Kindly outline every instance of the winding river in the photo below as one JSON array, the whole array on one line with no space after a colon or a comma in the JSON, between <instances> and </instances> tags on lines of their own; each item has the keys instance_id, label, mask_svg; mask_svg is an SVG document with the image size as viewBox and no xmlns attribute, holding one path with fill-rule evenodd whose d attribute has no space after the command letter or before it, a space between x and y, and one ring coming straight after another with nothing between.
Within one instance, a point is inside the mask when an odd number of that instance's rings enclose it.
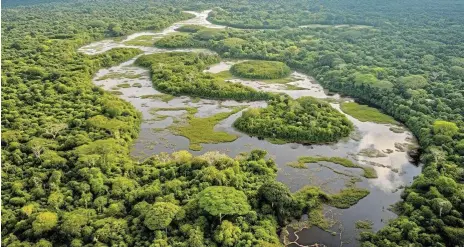
<instances>
[{"instance_id":1,"label":"winding river","mask_svg":"<svg viewBox=\"0 0 464 247\"><path fill-rule=\"evenodd\" d=\"M287 240L288 246L310 246L316 243L327 246L358 246L356 239L359 232L355 227L355 222L359 220L368 220L372 222L372 230L377 231L390 219L397 216L388 210L389 206L400 200L400 196L403 186L410 184L414 176L420 174L420 168L410 162L404 146L415 143L414 137L405 127L403 132L393 132L390 125L367 122L362 122L347 115L357 129L352 136L334 144L318 145L285 144L279 145L255 138L239 132L232 127L232 123L241 115L240 111L219 123L215 128L239 136L234 142L214 144L202 144L203 149L192 153L198 155L209 151L218 150L232 156L257 148L267 150L270 157L274 158L279 167L278 180L287 184L293 192L307 185L319 185L325 192L335 193L342 189L353 178L358 178L357 187L370 189L370 194L348 209L338 209L326 206L324 210L327 216L334 219L334 224L331 230L337 234L332 234L315 227L304 229L296 233L288 227L289 235ZM145 95L162 95L152 87L148 70L134 65L135 58L116 66L98 71L93 81L97 85L107 90L119 92L121 98L133 104L143 115L140 137L135 141L132 152L133 156L142 159L148 156L162 152L171 152L189 149L189 141L184 137L175 135L166 128L184 115L185 111L167 110L162 112L167 118L159 119L149 112L152 108L198 107L197 117L209 116L222 112L229 112L233 106L265 107L267 102L244 102L195 99L188 97L178 97L170 99L143 97ZM211 52L203 49L163 49L152 47L127 45L123 44L140 36L150 35L155 39L175 32L176 28L188 24L202 25L211 28L227 28L209 23L206 19L209 11L197 12L190 12L194 18L176 23L160 32L141 32L130 35L121 41L105 40L92 43L79 49L80 52L91 55L101 53L117 47L133 47L141 49L144 54L172 51ZM340 109L339 102L352 100L338 95L331 95L310 76L297 72L293 72L290 84L297 87L290 87L285 84L271 84L267 82L232 79L234 83L242 83L262 91L284 92L294 98L305 96L311 96L322 99L329 99L333 108ZM373 166L379 176L375 179L366 179L361 176L362 169L347 168L331 163L309 164L307 169L293 168L285 164L296 160L300 156L317 156L315 155L347 157L357 161L363 165ZM227 70L239 60L229 60L212 66L206 71L216 73ZM360 152L367 149L381 151L379 157L367 157ZM132 87L117 87L122 84L130 84Z\"/></svg>"}]
</instances>

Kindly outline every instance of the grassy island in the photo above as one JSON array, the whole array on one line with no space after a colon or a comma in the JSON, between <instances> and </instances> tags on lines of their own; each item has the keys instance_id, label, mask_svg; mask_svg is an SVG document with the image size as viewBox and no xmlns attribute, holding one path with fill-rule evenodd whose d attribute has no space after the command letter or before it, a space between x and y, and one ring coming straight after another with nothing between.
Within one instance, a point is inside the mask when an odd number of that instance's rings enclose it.
<instances>
[{"instance_id":1,"label":"grassy island","mask_svg":"<svg viewBox=\"0 0 464 247\"><path fill-rule=\"evenodd\" d=\"M277 79L286 77L290 75L291 71L287 65L282 62L274 61L247 61L239 63L233 65L230 70L234 76L247 78L254 79Z\"/></svg>"}]
</instances>

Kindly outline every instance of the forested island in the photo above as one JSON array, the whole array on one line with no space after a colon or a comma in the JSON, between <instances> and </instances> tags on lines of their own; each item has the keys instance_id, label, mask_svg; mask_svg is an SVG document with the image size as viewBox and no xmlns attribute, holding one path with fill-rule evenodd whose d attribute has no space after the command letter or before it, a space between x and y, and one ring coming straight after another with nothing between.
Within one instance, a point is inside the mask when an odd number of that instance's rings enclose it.
<instances>
[{"instance_id":1,"label":"forested island","mask_svg":"<svg viewBox=\"0 0 464 247\"><path fill-rule=\"evenodd\" d=\"M359 237L361 246L464 246L464 87L463 3L458 0L391 2L377 0L345 1L311 0L235 2L218 0L199 2L177 0L163 1L82 1L50 0L43 4L36 0L2 1L2 246L281 246L278 233L285 233L282 227L305 214L309 215L311 225L330 231L322 210L324 205L349 209L370 192L353 184L337 193L328 193L315 186L306 186L292 193L286 184L276 181L278 164L263 150L251 150L232 158L219 152L207 152L198 156L185 151L160 153L143 160L136 160L130 153L130 148L139 135L143 115L132 105L118 97L119 91L108 92L92 83L92 78L100 69L118 65L142 54L145 44L166 48L205 48L217 53L166 52L141 55L134 63L149 69L154 88L166 94L166 99L176 96L189 96L208 99L267 102L267 108L245 110L234 125L246 133L263 137L306 143L334 142L349 135L353 127L346 117L326 103L307 97L297 99L262 91L237 83L232 83L219 74L204 72L223 58L254 60L254 68L237 66L230 71L239 77L271 79L288 76L292 69L312 75L327 89L355 98L361 105L346 103L343 110L361 120L376 118L380 123L395 124L402 123L414 133L421 147L420 162L424 164L423 171L402 193L402 200L393 207L399 216L377 232L363 231ZM231 27L222 29L188 25L176 28L182 33L163 36L155 40L132 42L133 47L119 47L94 55L86 55L77 51L79 47L102 39L119 40L137 31L159 31L195 16L183 11L212 9L207 18L210 22ZM364 168L347 159L309 156L296 159L300 164L335 161L347 167ZM208 136L190 135L196 150L198 143L209 142ZM201 118L189 114L190 124L202 123ZM385 116L364 106L375 106L394 119ZM376 174L365 168L365 178L376 178ZM192 126L175 127L181 133ZM278 67L277 74L267 71ZM210 134L215 126L207 126ZM261 66L272 62L272 67Z\"/></svg>"},{"instance_id":2,"label":"forested island","mask_svg":"<svg viewBox=\"0 0 464 247\"><path fill-rule=\"evenodd\" d=\"M289 67L282 62L272 61L248 61L239 63L232 66L230 70L233 75L240 77L256 79L276 79L283 78L289 76L291 71Z\"/></svg>"},{"instance_id":3,"label":"forested island","mask_svg":"<svg viewBox=\"0 0 464 247\"><path fill-rule=\"evenodd\" d=\"M270 94L259 92L251 88L238 84L227 83L221 77L201 72L209 65L219 62L219 56L215 55L188 53L181 53L174 52L170 53L161 53L150 55L145 55L140 57L136 60L136 64L142 66L151 68L151 77L155 87L161 91L174 95L187 95L217 99L253 100L264 100L272 97Z\"/></svg>"},{"instance_id":4,"label":"forested island","mask_svg":"<svg viewBox=\"0 0 464 247\"><path fill-rule=\"evenodd\" d=\"M294 100L284 96L269 101L269 106L263 109L255 108L250 109L243 113L241 117L234 122L234 127L248 134L264 138L269 138L277 140L282 140L286 142L315 143L333 142L348 136L353 129L351 122L342 114L336 110L332 108L329 104L310 97L304 97Z\"/></svg>"}]
</instances>

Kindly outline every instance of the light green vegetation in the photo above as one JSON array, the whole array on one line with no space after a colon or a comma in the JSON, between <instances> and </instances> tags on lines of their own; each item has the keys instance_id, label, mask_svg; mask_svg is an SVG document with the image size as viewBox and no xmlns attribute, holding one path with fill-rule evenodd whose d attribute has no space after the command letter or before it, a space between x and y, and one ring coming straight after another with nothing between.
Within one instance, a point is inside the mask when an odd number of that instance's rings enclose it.
<instances>
[{"instance_id":1,"label":"light green vegetation","mask_svg":"<svg viewBox=\"0 0 464 247\"><path fill-rule=\"evenodd\" d=\"M275 138L265 138L265 140L266 140L273 144L280 145L287 144L288 142L287 140Z\"/></svg>"},{"instance_id":2,"label":"light green vegetation","mask_svg":"<svg viewBox=\"0 0 464 247\"><path fill-rule=\"evenodd\" d=\"M353 174L341 171L330 166L322 163L317 164L322 167L324 167L332 171L337 174L344 176L345 177L337 177L337 180L341 179L345 180L345 186L349 188L350 187L354 187L357 182L361 182L362 180L361 178ZM286 164L287 165L294 168L301 169L308 169L308 167L305 162L294 161ZM369 176L376 177L377 176L374 169L369 169L370 174L365 175L365 176ZM371 173L374 172L373 174Z\"/></svg>"},{"instance_id":3,"label":"light green vegetation","mask_svg":"<svg viewBox=\"0 0 464 247\"><path fill-rule=\"evenodd\" d=\"M150 68L152 81L156 89L176 96L183 95L206 98L217 99L232 99L241 101L246 100L263 100L271 98L271 94L257 91L252 88L236 83L231 83L225 82L223 78L214 74L203 72L208 66L219 62L219 56L210 54L200 53L172 52L166 53L159 53L148 55L143 55L136 60L136 64L141 66Z\"/></svg>"},{"instance_id":4,"label":"light green vegetation","mask_svg":"<svg viewBox=\"0 0 464 247\"><path fill-rule=\"evenodd\" d=\"M160 100L167 103L168 102L175 98L175 96L168 94L155 94L153 95L143 95L139 97L142 99L151 99Z\"/></svg>"},{"instance_id":5,"label":"light green vegetation","mask_svg":"<svg viewBox=\"0 0 464 247\"><path fill-rule=\"evenodd\" d=\"M183 32L194 33L204 29L206 28L204 26L196 25L184 25L176 29L176 31Z\"/></svg>"},{"instance_id":6,"label":"light green vegetation","mask_svg":"<svg viewBox=\"0 0 464 247\"><path fill-rule=\"evenodd\" d=\"M389 128L392 132L397 133L404 133L405 131L406 130L402 127L398 126L392 126Z\"/></svg>"},{"instance_id":7,"label":"light green vegetation","mask_svg":"<svg viewBox=\"0 0 464 247\"><path fill-rule=\"evenodd\" d=\"M121 83L123 84L118 84L117 87L120 88L129 88L132 86L128 83Z\"/></svg>"},{"instance_id":8,"label":"light green vegetation","mask_svg":"<svg viewBox=\"0 0 464 247\"><path fill-rule=\"evenodd\" d=\"M150 109L150 113L155 114L159 111L179 111L184 110L189 114L193 115L197 113L198 111L199 110L195 107L175 107L171 108L168 107L164 108L152 108Z\"/></svg>"},{"instance_id":9,"label":"light green vegetation","mask_svg":"<svg viewBox=\"0 0 464 247\"><path fill-rule=\"evenodd\" d=\"M312 226L316 226L324 230L329 230L336 222L328 218L324 217L322 205L324 204L339 208L348 208L353 205L354 205L360 200L369 194L369 190L358 188L349 188L341 190L339 193L333 194L329 194L322 191L321 188L313 186L306 186L294 193L294 198L301 203L311 210L308 211L308 221L303 221L295 222L289 225L291 227L298 230L304 227L308 228Z\"/></svg>"},{"instance_id":10,"label":"light green vegetation","mask_svg":"<svg viewBox=\"0 0 464 247\"><path fill-rule=\"evenodd\" d=\"M145 120L146 122L157 121L161 121L166 119L170 117L169 115L156 114L152 114L153 116L153 118Z\"/></svg>"},{"instance_id":11,"label":"light green vegetation","mask_svg":"<svg viewBox=\"0 0 464 247\"><path fill-rule=\"evenodd\" d=\"M360 200L365 197L370 193L368 189L358 188L348 188L340 191L340 193L328 196L328 200L326 203L331 206L339 208L348 208L354 205Z\"/></svg>"},{"instance_id":12,"label":"light green vegetation","mask_svg":"<svg viewBox=\"0 0 464 247\"><path fill-rule=\"evenodd\" d=\"M133 87L141 88L142 86L142 84L140 83L133 83L132 86Z\"/></svg>"},{"instance_id":13,"label":"light green vegetation","mask_svg":"<svg viewBox=\"0 0 464 247\"><path fill-rule=\"evenodd\" d=\"M191 37L189 34L185 33L174 33L163 37L157 40L154 44L156 47L165 48L176 48L180 46L185 48L189 47L193 47L197 44L191 42Z\"/></svg>"},{"instance_id":14,"label":"light green vegetation","mask_svg":"<svg viewBox=\"0 0 464 247\"><path fill-rule=\"evenodd\" d=\"M110 79L121 79L125 78L130 79L136 79L141 77L143 75L137 74L128 73L116 72L110 72L105 75L96 79L96 81L98 81Z\"/></svg>"},{"instance_id":15,"label":"light green vegetation","mask_svg":"<svg viewBox=\"0 0 464 247\"><path fill-rule=\"evenodd\" d=\"M299 27L302 28L344 28L359 29L368 28L372 28L372 26L362 25L352 25L344 24L336 25L318 24L310 24L306 25L303 25Z\"/></svg>"},{"instance_id":16,"label":"light green vegetation","mask_svg":"<svg viewBox=\"0 0 464 247\"><path fill-rule=\"evenodd\" d=\"M355 222L355 227L358 229L367 230L371 230L372 228L373 222L368 220L359 220Z\"/></svg>"},{"instance_id":17,"label":"light green vegetation","mask_svg":"<svg viewBox=\"0 0 464 247\"><path fill-rule=\"evenodd\" d=\"M112 90L108 92L114 95L122 95L124 94L120 91L116 90Z\"/></svg>"},{"instance_id":18,"label":"light green vegetation","mask_svg":"<svg viewBox=\"0 0 464 247\"><path fill-rule=\"evenodd\" d=\"M364 171L363 176L366 178L377 178L377 174L374 168L366 166L363 166L356 164L352 161L348 159L340 157L334 157L312 156L303 156L298 158L298 165L295 164L294 166L303 167L305 163L315 163L323 161L328 162L330 162L341 165L348 168L360 168Z\"/></svg>"},{"instance_id":19,"label":"light green vegetation","mask_svg":"<svg viewBox=\"0 0 464 247\"><path fill-rule=\"evenodd\" d=\"M387 155L381 151L374 148L367 148L360 150L358 153L358 155L372 158L385 157L387 157Z\"/></svg>"},{"instance_id":20,"label":"light green vegetation","mask_svg":"<svg viewBox=\"0 0 464 247\"><path fill-rule=\"evenodd\" d=\"M350 121L342 114L330 106L329 104L311 97L302 97L294 100L287 96L279 96L268 102L268 107L264 108L252 108L244 112L241 117L234 122L234 127L242 131L251 135L266 138L285 140L288 142L309 143L324 143L333 142L349 135L353 127Z\"/></svg>"},{"instance_id":21,"label":"light green vegetation","mask_svg":"<svg viewBox=\"0 0 464 247\"><path fill-rule=\"evenodd\" d=\"M2 1L2 52L2 246L264 246L279 245L277 229L306 212L315 212L317 203L312 204L321 194L313 193L296 201L294 195L282 188L265 192L276 175L276 165L259 151L233 159L227 158L193 157L187 153L161 154L138 163L129 156L129 148L139 132L141 116L131 105L93 85L91 79L99 69L111 67L136 56L140 51L128 49L113 49L94 56L79 54L76 49L93 41L106 39L121 40L127 35L142 30L159 30L192 16L181 11L187 9L206 9L217 6L208 18L230 26L254 28L280 28L276 30L201 30L186 38L180 45L208 48L227 58L277 60L313 76L326 88L377 106L406 125L421 142L423 170L403 192L397 218L375 233L362 233L360 246L464 246L462 165L464 161L464 100L461 83L464 78L463 7L461 0L419 0L401 1L363 0L273 1L218 1L205 3L197 1L72 1L54 0L50 3L11 9L8 5L36 4L34 0ZM196 204L197 194L209 186L228 186L244 192L252 209L245 216L226 215L222 223ZM122 122L119 139L104 125L89 125L88 119L101 116ZM315 28L284 28L308 24L329 24L372 25L377 29ZM208 97L220 95L214 87L204 86L201 92L213 92ZM176 77L185 83L187 78L164 70L169 78ZM56 123L68 126L51 135ZM205 85L218 85L209 81Z\"/></svg>"},{"instance_id":22,"label":"light green vegetation","mask_svg":"<svg viewBox=\"0 0 464 247\"><path fill-rule=\"evenodd\" d=\"M307 165L303 162L300 162L295 161L287 163L287 165L294 168L303 169L308 169Z\"/></svg>"},{"instance_id":23,"label":"light green vegetation","mask_svg":"<svg viewBox=\"0 0 464 247\"><path fill-rule=\"evenodd\" d=\"M247 61L235 64L231 67L230 71L234 76L247 78L258 79L280 79L285 78L289 76L291 71L289 67L282 62L272 61L258 61L252 60L254 61Z\"/></svg>"},{"instance_id":24,"label":"light green vegetation","mask_svg":"<svg viewBox=\"0 0 464 247\"><path fill-rule=\"evenodd\" d=\"M354 81L355 85L362 86L366 86L387 90L393 88L394 84L390 82L385 80L379 80L377 75L386 73L386 72L383 68L375 67L368 72L370 73L360 73L358 72L354 74Z\"/></svg>"},{"instance_id":25,"label":"light green vegetation","mask_svg":"<svg viewBox=\"0 0 464 247\"><path fill-rule=\"evenodd\" d=\"M290 84L286 83L288 84L285 84L285 89L288 90L307 90L307 88L305 88L297 86Z\"/></svg>"},{"instance_id":26,"label":"light green vegetation","mask_svg":"<svg viewBox=\"0 0 464 247\"><path fill-rule=\"evenodd\" d=\"M219 113L209 117L201 118L196 117L191 113L189 111L186 122L171 126L168 128L171 130L177 135L183 136L189 139L190 143L189 149L197 151L202 150L201 143L212 143L231 142L237 139L237 136L230 134L226 132L218 131L214 131L214 127L221 121L227 118L231 115L241 111L244 107L237 107L229 112Z\"/></svg>"},{"instance_id":27,"label":"light green vegetation","mask_svg":"<svg viewBox=\"0 0 464 247\"><path fill-rule=\"evenodd\" d=\"M295 81L295 78L291 77L292 76L287 76L287 77L272 79L260 79L257 81L263 82L269 84L287 84L287 83ZM290 85L289 85L287 86L292 86ZM256 80L255 78L254 80Z\"/></svg>"},{"instance_id":28,"label":"light green vegetation","mask_svg":"<svg viewBox=\"0 0 464 247\"><path fill-rule=\"evenodd\" d=\"M158 39L159 38L153 35L141 35L143 36L139 36L131 40L124 42L125 45L136 46L149 46L147 47L153 46L154 43L156 39Z\"/></svg>"},{"instance_id":29,"label":"light green vegetation","mask_svg":"<svg viewBox=\"0 0 464 247\"><path fill-rule=\"evenodd\" d=\"M221 78L225 80L232 79L233 77L233 76L229 70L224 70L226 71L222 71L217 73L212 73L219 78Z\"/></svg>"},{"instance_id":30,"label":"light green vegetation","mask_svg":"<svg viewBox=\"0 0 464 247\"><path fill-rule=\"evenodd\" d=\"M384 114L377 109L370 107L366 105L361 105L357 103L353 102L345 102L340 104L341 108L341 110L347 114L352 116L357 119L363 122L370 122L390 124L398 124L398 122L390 116Z\"/></svg>"},{"instance_id":31,"label":"light green vegetation","mask_svg":"<svg viewBox=\"0 0 464 247\"><path fill-rule=\"evenodd\" d=\"M193 97L195 98L191 98L191 102L193 103L197 103L201 101L201 98L197 97Z\"/></svg>"}]
</instances>

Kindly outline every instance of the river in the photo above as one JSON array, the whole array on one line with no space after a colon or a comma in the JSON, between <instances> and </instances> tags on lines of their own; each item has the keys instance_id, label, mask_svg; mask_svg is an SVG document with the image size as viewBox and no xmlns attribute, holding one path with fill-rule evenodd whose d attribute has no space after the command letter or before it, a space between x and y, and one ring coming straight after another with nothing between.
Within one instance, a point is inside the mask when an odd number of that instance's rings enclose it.
<instances>
[{"instance_id":1,"label":"river","mask_svg":"<svg viewBox=\"0 0 464 247\"><path fill-rule=\"evenodd\" d=\"M295 241L287 246L307 246L317 243L329 246L349 246L358 246L356 239L359 232L355 227L355 222L359 220L370 220L374 231L378 230L390 219L397 216L388 210L389 206L400 200L400 194L403 187L410 184L415 176L420 173L420 167L410 163L406 151L398 146L416 143L413 135L403 126L404 131L399 133L390 130L391 125L360 121L348 115L356 129L352 136L333 144L319 145L303 145L294 143L279 145L255 138L239 132L232 127L232 123L241 115L240 111L219 123L215 128L239 136L234 142L214 144L202 144L202 151L190 151L194 154L201 154L209 151L218 150L232 156L257 148L266 150L270 157L274 158L279 168L277 179L290 187L291 191L295 191L307 185L318 185L326 192L335 193L342 189L354 177L361 179L355 186L370 189L370 194L348 209L338 209L325 206L324 211L336 222L331 230L338 233L335 235L314 227L297 232L298 242L293 230L289 229L290 234L288 242ZM186 96L169 99L146 98L142 95L160 95L161 93L154 89L147 69L138 67L133 64L136 57L116 66L98 71L93 81L97 85L109 91L119 91L121 98L129 102L144 115L140 135L133 145L132 155L140 159L162 152L171 152L189 149L189 141L184 137L175 135L165 128L169 126L184 115L184 111L175 110L162 112L168 118L158 119L150 113L150 109L161 108L195 107L199 109L195 116L201 117L210 116L220 112L231 111L232 106L265 107L267 102L244 102L195 99ZM142 32L133 34L120 41L108 40L98 41L80 48L80 52L91 55L101 53L116 47L133 47L141 49L144 54L172 51L211 52L203 49L163 49L152 47L128 45L123 43L141 36L161 37L175 32L176 28L188 24L195 24L213 28L227 28L209 23L206 19L209 11L189 12L195 15L194 18L176 23L160 32ZM340 109L339 102L352 99L330 94L310 76L297 72L293 72L291 85L296 86L300 90L293 90L284 84L272 84L255 80L232 79L231 81L244 84L260 90L275 92L284 92L294 98L305 96L311 96L322 99L331 99L333 108ZM375 179L366 179L361 176L362 169L346 168L332 163L310 164L307 169L293 168L285 164L296 160L300 156L317 156L315 155L343 157L358 161L360 164L373 166L379 177ZM212 66L206 71L216 73L229 69L232 64L241 60L230 60ZM373 149L381 151L381 157L366 157L359 152L366 149ZM138 82L138 87L117 87L122 84L133 85Z\"/></svg>"}]
</instances>

